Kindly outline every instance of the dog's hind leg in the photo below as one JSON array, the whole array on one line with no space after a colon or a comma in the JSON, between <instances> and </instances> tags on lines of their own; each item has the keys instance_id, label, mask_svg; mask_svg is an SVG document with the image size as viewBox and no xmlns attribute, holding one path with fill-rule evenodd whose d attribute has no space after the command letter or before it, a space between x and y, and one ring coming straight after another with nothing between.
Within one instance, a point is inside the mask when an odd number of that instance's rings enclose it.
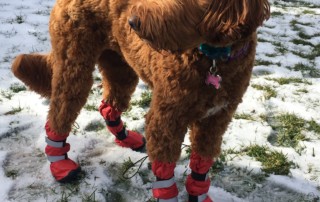
<instances>
[{"instance_id":1,"label":"dog's hind leg","mask_svg":"<svg viewBox=\"0 0 320 202\"><path fill-rule=\"evenodd\" d=\"M191 143L191 149L192 151L189 165L192 171L190 175L188 175L186 182L186 188L189 195L189 202L199 201L210 202L212 201L207 195L210 185L210 180L207 175L210 168L214 163L213 159L219 156L221 150L222 138L223 134L227 129L227 127L231 120L234 112L236 108L236 105L232 105L230 104L213 115L200 120L192 124L190 137Z\"/></svg>"},{"instance_id":2,"label":"dog's hind leg","mask_svg":"<svg viewBox=\"0 0 320 202\"><path fill-rule=\"evenodd\" d=\"M72 160L68 158L67 153L70 149L70 145L66 141L72 126L80 111L86 101L93 82L92 74L94 69L95 61L97 57L93 57L94 52L89 53L79 44L86 44L80 40L72 42L75 44L70 45L65 38L60 38L59 42L65 46L56 46L55 41L53 43L53 51L52 53L54 57L52 84L52 90L50 102L50 107L48 117L48 121L46 125L47 142L46 153L50 162L51 162L50 167L52 174L58 182L68 182L74 180L80 169L79 165Z\"/></svg>"},{"instance_id":3,"label":"dog's hind leg","mask_svg":"<svg viewBox=\"0 0 320 202\"><path fill-rule=\"evenodd\" d=\"M51 59L51 55L29 54L23 54L16 57L12 65L12 71L16 77L22 81L32 90L44 97L50 98L51 94L52 67Z\"/></svg>"},{"instance_id":4,"label":"dog's hind leg","mask_svg":"<svg viewBox=\"0 0 320 202\"><path fill-rule=\"evenodd\" d=\"M47 145L45 152L51 164L50 165L51 172L57 181L64 182L71 182L76 176L80 169L79 165L68 157L67 153L70 149L70 144L65 142L79 113L86 102L93 83L93 79L92 74L101 49L102 44L90 29L78 29L73 27L69 27L70 23L57 21L50 22L56 26L51 26L50 30L52 41L52 48L53 65L52 80L51 84L52 88L50 102L48 117L48 121L46 125ZM60 20L69 18L57 18Z\"/></svg>"},{"instance_id":5,"label":"dog's hind leg","mask_svg":"<svg viewBox=\"0 0 320 202\"><path fill-rule=\"evenodd\" d=\"M128 108L131 96L135 89L138 82L138 78L135 72L131 68L123 59L119 54L114 51L110 50L105 50L102 54L99 59L99 69L102 75L103 81L103 100L99 108L99 110L104 119L105 119L108 130L116 137L115 141L119 146L126 147L130 148L137 151L144 151L145 141L144 137L140 134L134 131L126 130L121 119L121 113Z\"/></svg>"},{"instance_id":6,"label":"dog's hind leg","mask_svg":"<svg viewBox=\"0 0 320 202\"><path fill-rule=\"evenodd\" d=\"M123 111L128 108L132 93L133 93L138 83L138 76L133 70L124 60L117 52L110 50L105 50L100 57L98 62L100 71L102 75L103 83L103 99L109 101L109 104L118 109Z\"/></svg>"}]
</instances>

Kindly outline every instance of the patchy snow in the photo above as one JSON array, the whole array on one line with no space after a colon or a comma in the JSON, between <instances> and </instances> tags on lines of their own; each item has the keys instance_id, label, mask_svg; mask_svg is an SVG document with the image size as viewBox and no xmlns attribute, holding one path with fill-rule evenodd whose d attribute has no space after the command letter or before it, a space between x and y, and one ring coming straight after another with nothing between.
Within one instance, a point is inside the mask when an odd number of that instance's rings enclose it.
<instances>
[{"instance_id":1,"label":"patchy snow","mask_svg":"<svg viewBox=\"0 0 320 202\"><path fill-rule=\"evenodd\" d=\"M3 151L0 151L0 188L1 186L0 193L0 201L6 201L8 198L8 193L10 190L13 184L13 181L5 176L4 170L2 169L3 167L4 162L6 158L7 152Z\"/></svg>"},{"instance_id":2,"label":"patchy snow","mask_svg":"<svg viewBox=\"0 0 320 202\"><path fill-rule=\"evenodd\" d=\"M254 69L251 83L236 113L241 118L234 118L224 136L222 148L225 156L224 168L212 176L212 185L209 191L209 196L218 202L267 201L320 201L320 134L316 131L303 129L306 140L299 141L296 148L277 145L269 138L276 133L270 118L287 113L294 114L307 122L313 121L320 126L320 26L320 0L290 1L271 1L273 14L263 27L258 29L259 41L257 48L257 63ZM44 129L49 101L26 89L16 93L12 88L13 84L22 86L21 82L13 76L10 69L13 58L20 53L45 52L50 51L50 42L48 30L48 18L55 0L21 0L0 2L0 177L0 201L125 201L136 202L151 201L151 185L154 177L148 167L148 159L142 163L139 173L130 179L124 181L122 171L124 163L130 159L133 163L147 155L115 146L113 136L104 129L88 130L89 124L105 125L97 110L82 109L68 141L71 145L70 158L77 160L81 165L84 177L77 184L62 185L54 181L49 171L49 164L43 152L45 145L45 134ZM273 175L265 176L262 163L240 151L252 145L264 146L271 150L283 153L291 163L289 176ZM128 128L144 133L144 114L149 109L133 105L131 110L123 116ZM175 171L176 180L180 191L179 199L184 202L187 195L184 185L185 177L189 172L187 151L184 149ZM98 79L94 85L87 104L99 107L101 97ZM142 93L149 90L141 80L132 99L139 100ZM291 82L281 85L276 79L303 79L303 82ZM276 93L269 98L266 90L260 90L257 86L268 87ZM190 145L187 134L184 144ZM100 77L97 70L93 77ZM137 170L139 163L131 173Z\"/></svg>"}]
</instances>

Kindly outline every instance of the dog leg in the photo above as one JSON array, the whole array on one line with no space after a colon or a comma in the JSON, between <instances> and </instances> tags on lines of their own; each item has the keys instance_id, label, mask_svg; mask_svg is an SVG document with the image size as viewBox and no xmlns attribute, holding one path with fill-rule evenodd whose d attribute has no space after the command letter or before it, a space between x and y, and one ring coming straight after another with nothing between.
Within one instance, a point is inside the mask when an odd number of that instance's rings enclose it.
<instances>
[{"instance_id":1,"label":"dog leg","mask_svg":"<svg viewBox=\"0 0 320 202\"><path fill-rule=\"evenodd\" d=\"M177 202L178 190L176 184L174 181L174 170L176 161L179 159L181 151L181 146L187 131L187 127L188 123L192 117L188 113L196 107L193 98L197 97L192 95L192 93L181 91L173 86L169 87L174 97L167 96L163 86L155 86L152 100L151 107L146 117L146 127L147 149L150 160L152 163L152 170L157 179L153 186L153 196L161 202L168 201Z\"/></svg>"},{"instance_id":2,"label":"dog leg","mask_svg":"<svg viewBox=\"0 0 320 202\"><path fill-rule=\"evenodd\" d=\"M138 82L138 78L136 74L127 63L123 60L121 56L115 52L110 50L105 50L99 59L99 69L102 75L103 79L103 100L99 108L99 110L106 122L107 128L116 138L115 141L119 146L130 148L136 151L144 151L145 147L145 138L140 134L134 131L126 130L121 119L121 115L122 111L128 108L130 99L132 94L133 93Z\"/></svg>"},{"instance_id":3,"label":"dog leg","mask_svg":"<svg viewBox=\"0 0 320 202\"><path fill-rule=\"evenodd\" d=\"M52 69L51 65L51 55L29 54L23 54L16 57L12 65L12 71L14 75L22 81L32 90L44 97L50 98L51 92Z\"/></svg>"},{"instance_id":4,"label":"dog leg","mask_svg":"<svg viewBox=\"0 0 320 202\"><path fill-rule=\"evenodd\" d=\"M50 107L48 117L50 127L55 133L61 134L70 133L72 125L77 117L81 109L85 104L93 83L92 73L94 69L95 58L92 58L93 53L80 52L80 47L74 47L70 51L66 46L64 50L62 47L59 51L56 51L53 69L52 90L50 102ZM80 40L77 44L82 42ZM78 51L71 51L75 49Z\"/></svg>"},{"instance_id":5,"label":"dog leg","mask_svg":"<svg viewBox=\"0 0 320 202\"><path fill-rule=\"evenodd\" d=\"M132 95L138 83L138 76L133 70L124 60L119 54L114 51L110 50L105 50L100 57L98 62L100 71L102 75L103 89L103 99L108 101L110 105L116 108L121 111L125 110L129 107L129 103Z\"/></svg>"},{"instance_id":6,"label":"dog leg","mask_svg":"<svg viewBox=\"0 0 320 202\"><path fill-rule=\"evenodd\" d=\"M214 163L213 159L219 156L221 149L222 137L227 128L227 127L231 120L234 112L236 108L237 104L231 104L222 109L215 114L209 117L199 120L192 124L190 138L192 146L192 152L190 160L190 167L192 171L190 175L187 177L186 186L187 191L189 194L189 202L213 202L207 195L210 185L210 180L207 176L208 171L213 164Z\"/></svg>"},{"instance_id":7,"label":"dog leg","mask_svg":"<svg viewBox=\"0 0 320 202\"><path fill-rule=\"evenodd\" d=\"M55 35L52 39L52 43L53 49L52 53L53 57L53 73L51 87L52 85L52 89L48 117L48 121L46 125L46 129L48 138L46 139L48 144L46 151L48 158L51 163L50 167L52 174L56 180L66 182L70 181L70 177L73 180L80 169L78 164L68 158L67 153L69 150L70 145L65 142L71 130L71 128L81 109L86 102L90 90L93 83L92 72L93 72L97 53L93 51L88 53L88 48L85 46L87 41L79 37L78 40L68 40L68 37L62 37Z\"/></svg>"}]
</instances>

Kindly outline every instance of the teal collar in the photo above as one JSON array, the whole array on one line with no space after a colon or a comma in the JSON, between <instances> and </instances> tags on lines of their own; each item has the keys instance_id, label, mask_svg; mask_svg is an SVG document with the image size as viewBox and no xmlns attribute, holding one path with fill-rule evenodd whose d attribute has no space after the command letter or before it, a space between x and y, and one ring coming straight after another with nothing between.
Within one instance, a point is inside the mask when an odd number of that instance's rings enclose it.
<instances>
[{"instance_id":1,"label":"teal collar","mask_svg":"<svg viewBox=\"0 0 320 202\"><path fill-rule=\"evenodd\" d=\"M223 47L214 47L207 44L202 44L199 46L199 50L208 57L212 60L216 60L221 59L225 61L232 61L247 54L249 50L250 46L250 43L248 42L246 43L245 43L243 47L232 55L231 54L231 46Z\"/></svg>"},{"instance_id":2,"label":"teal collar","mask_svg":"<svg viewBox=\"0 0 320 202\"><path fill-rule=\"evenodd\" d=\"M228 59L230 57L231 53L231 46L223 47L214 47L207 44L202 44L199 46L199 50L208 57L213 60L221 59Z\"/></svg>"}]
</instances>

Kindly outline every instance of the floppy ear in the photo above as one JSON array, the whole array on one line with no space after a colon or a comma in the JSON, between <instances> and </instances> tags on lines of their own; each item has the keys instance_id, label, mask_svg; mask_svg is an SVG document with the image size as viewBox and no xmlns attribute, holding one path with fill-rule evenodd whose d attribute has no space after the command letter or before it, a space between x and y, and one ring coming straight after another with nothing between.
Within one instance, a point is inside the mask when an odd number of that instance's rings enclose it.
<instances>
[{"instance_id":1,"label":"floppy ear","mask_svg":"<svg viewBox=\"0 0 320 202\"><path fill-rule=\"evenodd\" d=\"M129 24L139 37L147 41L149 45L156 49L161 49L174 51L197 47L203 40L195 28L204 12L202 7L198 9L198 2L193 0L141 0L138 3L133 5L130 11L131 16L129 19Z\"/></svg>"},{"instance_id":2,"label":"floppy ear","mask_svg":"<svg viewBox=\"0 0 320 202\"><path fill-rule=\"evenodd\" d=\"M245 24L249 32L250 33L255 32L258 27L262 25L265 20L269 19L270 15L270 5L268 1L268 0L249 0L245 1L247 2L246 7L247 5L247 13L245 19Z\"/></svg>"},{"instance_id":3,"label":"floppy ear","mask_svg":"<svg viewBox=\"0 0 320 202\"><path fill-rule=\"evenodd\" d=\"M224 34L227 38L234 39L241 37L240 35L248 35L256 30L260 26L262 25L263 21L270 17L270 6L267 0L213 0L208 8L206 13L198 27L199 31L202 33L206 33L211 32L212 35L219 34Z\"/></svg>"}]
</instances>

